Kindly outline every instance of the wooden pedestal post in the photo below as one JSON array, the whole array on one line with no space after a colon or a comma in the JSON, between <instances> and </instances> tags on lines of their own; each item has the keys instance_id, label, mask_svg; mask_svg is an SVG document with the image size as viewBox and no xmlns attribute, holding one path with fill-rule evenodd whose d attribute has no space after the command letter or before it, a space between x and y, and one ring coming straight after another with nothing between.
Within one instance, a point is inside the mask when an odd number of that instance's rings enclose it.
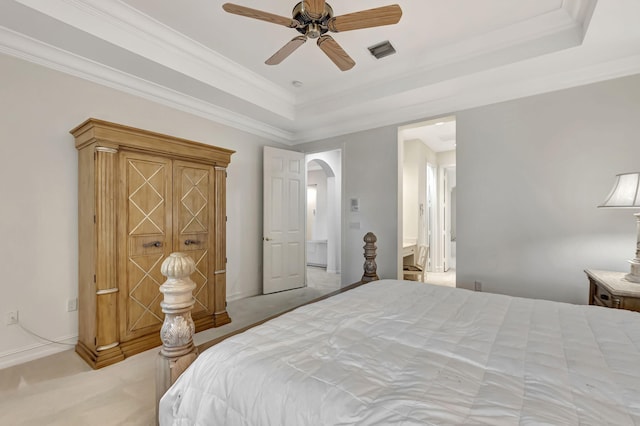
<instances>
[{"instance_id":1,"label":"wooden pedestal post","mask_svg":"<svg viewBox=\"0 0 640 426\"><path fill-rule=\"evenodd\" d=\"M365 245L363 246L364 250L365 263L363 267L364 269L364 273L361 279L361 282L366 283L372 281L379 280L377 273L377 265L375 261L376 255L377 246L375 244L377 238L372 232L368 232L364 237Z\"/></svg>"},{"instance_id":2,"label":"wooden pedestal post","mask_svg":"<svg viewBox=\"0 0 640 426\"><path fill-rule=\"evenodd\" d=\"M183 253L173 253L166 258L161 267L161 273L168 279L160 288L165 300L160 304L165 316L161 331L162 348L159 354L156 376L156 418L157 418L160 399L181 374L197 357L197 350L193 343L193 337L195 330L195 326L191 316L191 310L195 303L192 292L197 286L189 277L196 269L195 262L187 255Z\"/></svg>"}]
</instances>

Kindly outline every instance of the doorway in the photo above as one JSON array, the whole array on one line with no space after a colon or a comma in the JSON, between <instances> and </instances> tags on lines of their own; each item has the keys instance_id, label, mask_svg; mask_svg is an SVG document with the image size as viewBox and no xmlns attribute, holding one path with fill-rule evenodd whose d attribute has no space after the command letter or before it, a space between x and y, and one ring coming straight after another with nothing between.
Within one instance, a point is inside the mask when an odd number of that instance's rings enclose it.
<instances>
[{"instance_id":1,"label":"doorway","mask_svg":"<svg viewBox=\"0 0 640 426\"><path fill-rule=\"evenodd\" d=\"M306 241L306 252L307 286L325 289L338 289L341 285L341 262L342 222L341 218L342 180L341 176L342 164L342 150L333 150L319 153L306 154L305 159L307 172Z\"/></svg>"},{"instance_id":2,"label":"doorway","mask_svg":"<svg viewBox=\"0 0 640 426\"><path fill-rule=\"evenodd\" d=\"M457 236L455 232L455 194L456 122L455 117L451 116L404 126L398 129L398 147L402 184L400 188L402 193L399 199L399 236L402 236L398 250L398 261L400 266L411 262L412 253L417 253L421 247L427 248L427 260L424 268L426 272L424 282L455 287L455 240Z\"/></svg>"}]
</instances>

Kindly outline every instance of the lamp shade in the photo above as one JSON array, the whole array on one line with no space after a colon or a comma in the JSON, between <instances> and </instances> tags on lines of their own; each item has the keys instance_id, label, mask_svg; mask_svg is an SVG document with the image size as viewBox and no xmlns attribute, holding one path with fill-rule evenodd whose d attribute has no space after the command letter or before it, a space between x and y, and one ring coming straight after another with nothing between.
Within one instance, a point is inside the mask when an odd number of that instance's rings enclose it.
<instances>
[{"instance_id":1,"label":"lamp shade","mask_svg":"<svg viewBox=\"0 0 640 426\"><path fill-rule=\"evenodd\" d=\"M608 196L602 204L597 207L622 208L640 208L640 172L635 172L633 173L625 173L616 175L616 179L613 188Z\"/></svg>"}]
</instances>

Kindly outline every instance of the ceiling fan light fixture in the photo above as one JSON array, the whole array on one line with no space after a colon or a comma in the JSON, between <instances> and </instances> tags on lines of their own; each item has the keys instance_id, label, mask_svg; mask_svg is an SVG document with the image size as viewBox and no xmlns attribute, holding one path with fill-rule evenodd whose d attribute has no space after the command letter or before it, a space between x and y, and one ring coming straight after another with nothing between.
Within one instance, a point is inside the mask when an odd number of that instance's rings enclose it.
<instances>
[{"instance_id":1,"label":"ceiling fan light fixture","mask_svg":"<svg viewBox=\"0 0 640 426\"><path fill-rule=\"evenodd\" d=\"M381 59L382 58L396 53L395 49L388 40L368 47L369 52L377 59Z\"/></svg>"},{"instance_id":2,"label":"ceiling fan light fixture","mask_svg":"<svg viewBox=\"0 0 640 426\"><path fill-rule=\"evenodd\" d=\"M385 6L334 16L332 7L324 0L304 0L298 2L293 9L291 18L231 3L222 4L223 10L229 13L275 24L294 29L301 34L287 43L273 55L265 61L266 65L278 65L309 39L316 39L318 46L341 71L347 71L355 66L355 62L339 44L336 40L325 33L330 32L335 33L397 24L402 16L402 10L398 4ZM373 55L380 58L396 52L388 41L379 45L373 46L368 49L382 49ZM386 43L387 47L382 47Z\"/></svg>"}]
</instances>

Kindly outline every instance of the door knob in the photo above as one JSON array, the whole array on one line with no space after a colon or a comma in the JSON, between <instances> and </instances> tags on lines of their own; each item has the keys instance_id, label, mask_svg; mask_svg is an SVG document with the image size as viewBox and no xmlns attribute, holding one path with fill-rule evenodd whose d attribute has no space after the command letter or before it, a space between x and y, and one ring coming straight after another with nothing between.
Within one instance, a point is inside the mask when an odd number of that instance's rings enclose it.
<instances>
[{"instance_id":1,"label":"door knob","mask_svg":"<svg viewBox=\"0 0 640 426\"><path fill-rule=\"evenodd\" d=\"M162 246L162 242L160 241L153 241L155 242L151 242L143 244L143 247L147 248L150 247L160 247Z\"/></svg>"},{"instance_id":2,"label":"door knob","mask_svg":"<svg viewBox=\"0 0 640 426\"><path fill-rule=\"evenodd\" d=\"M194 240L188 239L186 240L185 241L185 245L198 245L202 242L198 240Z\"/></svg>"},{"instance_id":3,"label":"door knob","mask_svg":"<svg viewBox=\"0 0 640 426\"><path fill-rule=\"evenodd\" d=\"M266 241L270 241L272 240L268 237L265 237L264 240Z\"/></svg>"}]
</instances>

